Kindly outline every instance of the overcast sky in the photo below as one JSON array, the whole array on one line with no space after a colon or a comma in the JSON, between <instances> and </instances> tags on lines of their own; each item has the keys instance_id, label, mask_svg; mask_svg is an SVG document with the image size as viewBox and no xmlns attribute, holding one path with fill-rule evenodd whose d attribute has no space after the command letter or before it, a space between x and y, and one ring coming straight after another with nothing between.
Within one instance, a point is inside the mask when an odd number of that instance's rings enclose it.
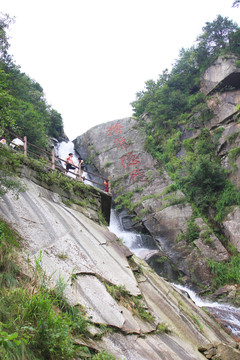
<instances>
[{"instance_id":1,"label":"overcast sky","mask_svg":"<svg viewBox=\"0 0 240 360\"><path fill-rule=\"evenodd\" d=\"M192 46L206 22L212 22L219 14L240 24L240 9L232 7L233 0L48 0L1 0L0 11L16 18L15 24L11 25L10 38L11 47L9 53L13 55L16 64L21 66L21 70L38 82L43 88L48 104L62 114L66 135L72 140L94 126L109 121L124 118L132 115L131 102L135 100L136 92L143 90L145 82L150 79L157 80L158 76L168 67L169 71L178 56L180 48L188 48Z\"/></svg>"}]
</instances>

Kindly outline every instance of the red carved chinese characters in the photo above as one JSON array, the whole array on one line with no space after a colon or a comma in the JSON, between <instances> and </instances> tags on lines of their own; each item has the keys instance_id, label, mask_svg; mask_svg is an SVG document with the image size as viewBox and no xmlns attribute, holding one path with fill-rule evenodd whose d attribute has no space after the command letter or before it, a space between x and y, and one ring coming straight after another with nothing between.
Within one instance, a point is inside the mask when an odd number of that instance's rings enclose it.
<instances>
[{"instance_id":1,"label":"red carved chinese characters","mask_svg":"<svg viewBox=\"0 0 240 360\"><path fill-rule=\"evenodd\" d=\"M108 137L114 137L113 142L117 149L117 151L126 149L131 146L132 146L132 143L128 144L125 137L116 137L116 135L121 135L123 126L121 124L117 123L107 127L106 132ZM128 167L136 165L140 163L140 160L138 156L131 151L120 157L121 162L124 169ZM135 182L139 181L143 182L147 181L144 170L134 168L136 169L135 170L131 171L129 179L130 182Z\"/></svg>"},{"instance_id":2,"label":"red carved chinese characters","mask_svg":"<svg viewBox=\"0 0 240 360\"><path fill-rule=\"evenodd\" d=\"M133 171L130 174L130 181L134 181L132 182L138 181L145 182L146 180L144 171L139 169L137 169Z\"/></svg>"},{"instance_id":3,"label":"red carved chinese characters","mask_svg":"<svg viewBox=\"0 0 240 360\"><path fill-rule=\"evenodd\" d=\"M118 134L122 134L122 125L121 125L118 123L114 124L116 125L111 125L109 128L108 126L106 131L108 134L108 136L116 135Z\"/></svg>"},{"instance_id":4,"label":"red carved chinese characters","mask_svg":"<svg viewBox=\"0 0 240 360\"><path fill-rule=\"evenodd\" d=\"M139 157L136 156L138 155L133 154L133 152L134 151L130 152L124 155L120 158L122 163L122 165L125 169L125 164L126 162L126 166L135 165L139 163L140 162Z\"/></svg>"},{"instance_id":5,"label":"red carved chinese characters","mask_svg":"<svg viewBox=\"0 0 240 360\"><path fill-rule=\"evenodd\" d=\"M127 140L123 137L119 137L121 138L115 138L114 140L114 144L117 146L117 150L122 149L124 149L130 146L131 146L131 144L127 144L126 141Z\"/></svg>"}]
</instances>

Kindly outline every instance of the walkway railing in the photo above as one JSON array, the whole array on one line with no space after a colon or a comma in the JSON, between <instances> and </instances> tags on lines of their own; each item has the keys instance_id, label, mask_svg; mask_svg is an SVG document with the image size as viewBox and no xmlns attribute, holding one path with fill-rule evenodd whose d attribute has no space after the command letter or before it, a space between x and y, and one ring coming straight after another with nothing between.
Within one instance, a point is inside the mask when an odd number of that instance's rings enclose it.
<instances>
[{"instance_id":1,"label":"walkway railing","mask_svg":"<svg viewBox=\"0 0 240 360\"><path fill-rule=\"evenodd\" d=\"M42 159L51 165L47 167L52 171L57 170L65 174L66 170L61 164L63 162L66 166L67 161L56 156L54 147L52 147L51 153L35 145L34 145L27 141L27 137L21 138L21 137L6 129L4 129L4 134L0 142L4 143L12 147L16 150L19 151L23 150L24 155L27 157L29 156L33 158ZM74 166L77 172L75 172L68 170L68 174L69 173L76 176L76 180L81 181L87 180L87 181L99 186L105 190L106 186L107 185L103 182L107 182L108 186L108 192L111 193L110 180L98 174L89 171L84 169L83 171L80 166ZM83 172L84 172L98 178L103 181L100 183L93 180L89 178L87 179L83 176ZM45 155L45 157L42 156Z\"/></svg>"}]
</instances>

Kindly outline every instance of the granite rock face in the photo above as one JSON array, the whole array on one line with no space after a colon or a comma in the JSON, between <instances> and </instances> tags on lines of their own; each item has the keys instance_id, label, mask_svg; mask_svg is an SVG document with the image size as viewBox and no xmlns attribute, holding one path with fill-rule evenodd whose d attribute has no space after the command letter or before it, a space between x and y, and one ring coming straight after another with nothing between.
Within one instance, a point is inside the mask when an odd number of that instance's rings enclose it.
<instances>
[{"instance_id":1,"label":"granite rock face","mask_svg":"<svg viewBox=\"0 0 240 360\"><path fill-rule=\"evenodd\" d=\"M235 84L239 84L240 78L240 69L236 63L237 58L233 56L229 57L225 56L221 56L216 60L215 60L211 66L206 70L202 77L202 86L201 91L206 94L208 94L219 86L223 87L229 85L234 86Z\"/></svg>"},{"instance_id":2,"label":"granite rock face","mask_svg":"<svg viewBox=\"0 0 240 360\"><path fill-rule=\"evenodd\" d=\"M236 65L239 60L235 57L220 57L207 69L202 78L202 86L201 91L209 95L207 102L209 109L212 111L213 115L211 119L202 125L207 127L210 131L215 132L219 130L223 132L219 140L218 154L222 160L222 164L230 173L230 179L240 191L240 163L239 152L237 152L240 143L239 128L239 115L240 93L240 68Z\"/></svg>"},{"instance_id":3,"label":"granite rock face","mask_svg":"<svg viewBox=\"0 0 240 360\"><path fill-rule=\"evenodd\" d=\"M237 65L239 59L233 56L229 57L219 57L205 72L202 77L202 86L201 91L208 95L207 101L207 105L212 114L211 119L206 121L201 121L199 113L192 115L192 128L195 130L183 130L182 139L197 138L200 132L200 128L205 127L209 129L212 135L219 133L217 153L221 161L223 167L228 171L230 180L240 191L240 131L239 118L240 114L239 110L240 98L240 69ZM234 208L223 222L223 231L228 240L239 250L239 243L238 239L240 239L238 210ZM180 156L184 156L184 150L179 151Z\"/></svg>"},{"instance_id":4,"label":"granite rock face","mask_svg":"<svg viewBox=\"0 0 240 360\"><path fill-rule=\"evenodd\" d=\"M232 246L233 244L240 253L240 211L238 207L235 207L233 211L229 213L227 217L223 223L224 229L224 231L226 235L229 239L232 244Z\"/></svg>"},{"instance_id":5,"label":"granite rock face","mask_svg":"<svg viewBox=\"0 0 240 360\"><path fill-rule=\"evenodd\" d=\"M200 360L205 358L197 349L199 345L207 346L213 343L220 342L232 349L235 345L233 339L222 330L218 326L207 314L198 307L180 291L154 273L145 262L135 256L105 227L101 226L83 214L79 206L69 207L62 202L59 194L40 186L25 176L21 180L26 187L26 191L19 194L18 198L9 191L0 202L0 216L10 224L23 237L23 259L29 257L30 262L35 266L35 259L41 259L43 269L51 280L51 286L55 285L61 276L67 285L65 294L69 302L74 305L80 304L84 306L88 316L91 318L92 326L89 330L96 334L99 328L94 329L97 324L103 324L121 331L103 335L101 341L92 339L91 346L95 349L105 349L118 358L129 360L150 360L154 359L191 360ZM147 321L133 313L128 305L119 304L108 291L105 284L126 289L131 297L141 296L145 308L150 312L151 316ZM169 331L161 333L157 328L163 324ZM22 259L23 270L29 275L29 267L23 267L27 263ZM201 331L194 320L196 317L201 323ZM89 194L95 196L96 190L90 188Z\"/></svg>"},{"instance_id":6,"label":"granite rock face","mask_svg":"<svg viewBox=\"0 0 240 360\"><path fill-rule=\"evenodd\" d=\"M234 349L230 347L226 346L224 346L221 344L211 344L210 346L204 347L200 347L199 350L205 355L207 359L220 360L230 359L233 360L238 360L239 358L239 351L238 349Z\"/></svg>"},{"instance_id":7,"label":"granite rock face","mask_svg":"<svg viewBox=\"0 0 240 360\"><path fill-rule=\"evenodd\" d=\"M210 129L214 129L222 125L234 122L232 118L237 112L237 106L240 102L240 90L236 88L236 90L218 93L211 96L208 100L208 105L209 109L213 112L213 117L205 125Z\"/></svg>"},{"instance_id":8,"label":"granite rock face","mask_svg":"<svg viewBox=\"0 0 240 360\"><path fill-rule=\"evenodd\" d=\"M132 221L131 230L147 232L152 235L161 252L165 253L182 274L186 281L204 283L207 287L211 282L211 276L206 259L210 258L216 261L226 261L228 257L227 251L214 234L201 237L191 245L183 241L179 241L187 231L188 225L193 213L190 205L186 203L185 195L171 188L172 182L165 170L144 149L146 135L133 118L126 118L113 121L94 127L81 136L77 137L74 141L76 151L88 161L94 169L111 178L113 197L118 208L121 202L128 211ZM240 148L239 125L238 121L239 111L237 106L240 102L240 69L237 65L237 57L219 57L202 76L201 91L208 96L206 106L212 115L210 120L203 122L200 113L192 116L192 130L182 129L181 140L199 137L201 127L207 127L213 135L215 131L221 132L218 148L218 154L221 158L222 164L229 172L230 180L240 189ZM224 232L228 240L239 249L238 239L240 235L238 227L238 216L233 211L223 223ZM206 224L198 223L200 234L209 231ZM150 122L149 117L145 114L142 121ZM178 155L179 159L185 154L182 148Z\"/></svg>"},{"instance_id":9,"label":"granite rock face","mask_svg":"<svg viewBox=\"0 0 240 360\"><path fill-rule=\"evenodd\" d=\"M164 168L160 167L152 156L143 149L146 136L138 125L137 121L131 118L125 118L94 127L74 141L76 151L82 156L81 150L100 173L111 178L113 197L117 206L119 205L119 196L123 201L123 207L127 208L132 218L132 230L147 232L153 237L160 250L161 255L153 254L156 263L158 257L162 257L163 252L169 260L169 264L174 264L174 274L176 267L188 282L197 282L209 286L211 282L211 276L209 267L206 258L213 258L217 261L228 258L226 250L215 237L212 247L204 245L204 239L199 238L199 242L191 245L183 241L179 242L181 235L185 234L190 220L193 214L192 208L186 201L184 194L171 188L172 182ZM203 221L197 225L206 230L207 226ZM161 274L168 278L166 272Z\"/></svg>"}]
</instances>

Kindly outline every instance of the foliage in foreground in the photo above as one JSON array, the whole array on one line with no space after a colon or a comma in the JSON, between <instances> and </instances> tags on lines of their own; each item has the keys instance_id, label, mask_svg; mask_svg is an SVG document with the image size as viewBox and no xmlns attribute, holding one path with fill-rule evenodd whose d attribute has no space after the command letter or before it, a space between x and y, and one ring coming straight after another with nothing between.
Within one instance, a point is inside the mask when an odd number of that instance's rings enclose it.
<instances>
[{"instance_id":1,"label":"foliage in foreground","mask_svg":"<svg viewBox=\"0 0 240 360\"><path fill-rule=\"evenodd\" d=\"M18 266L16 265L20 240L19 236L10 229L2 220L0 223L0 346L0 358L4 360L21 359L30 360L73 359L77 357L81 359L108 360L112 360L115 358L104 351L94 354L86 347L77 345L75 339L87 339L88 334L87 327L89 323L84 311L81 307L76 308L68 304L64 296L65 285L61 278L54 289L47 288L47 279L41 267L41 258L36 259L35 270L34 276L31 280L22 274Z\"/></svg>"}]
</instances>

